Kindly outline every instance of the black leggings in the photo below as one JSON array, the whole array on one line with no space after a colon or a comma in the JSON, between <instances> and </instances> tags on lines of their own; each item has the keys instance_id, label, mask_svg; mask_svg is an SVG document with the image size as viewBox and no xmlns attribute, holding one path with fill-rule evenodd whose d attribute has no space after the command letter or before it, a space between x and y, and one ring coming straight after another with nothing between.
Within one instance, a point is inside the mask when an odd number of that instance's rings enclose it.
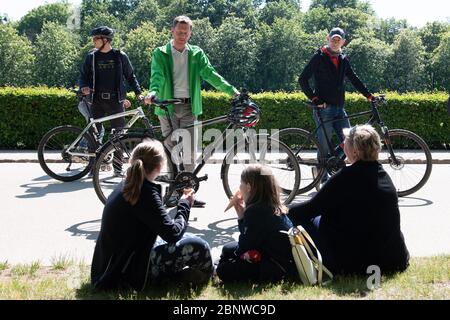
<instances>
[{"instance_id":1,"label":"black leggings","mask_svg":"<svg viewBox=\"0 0 450 320\"><path fill-rule=\"evenodd\" d=\"M223 246L222 253L216 271L218 276L221 280L225 282L238 281L258 281L260 277L260 263L250 263L246 261L239 258L235 253L235 252L238 247L238 242L234 241Z\"/></svg>"}]
</instances>

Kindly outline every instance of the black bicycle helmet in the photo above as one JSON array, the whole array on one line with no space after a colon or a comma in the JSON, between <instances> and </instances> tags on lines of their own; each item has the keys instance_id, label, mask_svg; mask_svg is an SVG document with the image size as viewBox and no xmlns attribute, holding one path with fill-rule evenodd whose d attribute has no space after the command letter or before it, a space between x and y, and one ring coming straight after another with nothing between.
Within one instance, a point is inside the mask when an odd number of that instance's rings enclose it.
<instances>
[{"instance_id":1,"label":"black bicycle helmet","mask_svg":"<svg viewBox=\"0 0 450 320\"><path fill-rule=\"evenodd\" d=\"M232 107L228 115L228 120L237 126L244 127L254 127L259 121L261 112L258 106L253 102L248 99L242 100L238 99L232 102Z\"/></svg>"},{"instance_id":2,"label":"black bicycle helmet","mask_svg":"<svg viewBox=\"0 0 450 320\"><path fill-rule=\"evenodd\" d=\"M101 27L94 28L91 32L90 36L94 37L95 36L99 36L110 39L113 39L114 35L114 31L113 29L106 26L99 26Z\"/></svg>"}]
</instances>

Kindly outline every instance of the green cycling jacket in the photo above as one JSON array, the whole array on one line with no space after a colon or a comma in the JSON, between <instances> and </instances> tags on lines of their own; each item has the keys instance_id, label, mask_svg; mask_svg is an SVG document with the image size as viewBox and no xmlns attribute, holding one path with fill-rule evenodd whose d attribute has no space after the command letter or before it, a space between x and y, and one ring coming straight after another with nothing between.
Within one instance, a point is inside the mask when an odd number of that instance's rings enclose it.
<instances>
[{"instance_id":1,"label":"green cycling jacket","mask_svg":"<svg viewBox=\"0 0 450 320\"><path fill-rule=\"evenodd\" d=\"M192 113L196 116L202 114L201 81L202 79L208 82L215 88L230 95L230 96L239 91L226 81L223 77L218 74L210 63L204 51L198 46L187 44L188 52L188 72ZM170 42L163 46L154 49L152 56L150 86L150 91L155 94L160 100L173 99L173 62ZM155 107L155 114L163 116L166 114L160 107ZM173 105L168 105L169 114L173 114Z\"/></svg>"}]
</instances>

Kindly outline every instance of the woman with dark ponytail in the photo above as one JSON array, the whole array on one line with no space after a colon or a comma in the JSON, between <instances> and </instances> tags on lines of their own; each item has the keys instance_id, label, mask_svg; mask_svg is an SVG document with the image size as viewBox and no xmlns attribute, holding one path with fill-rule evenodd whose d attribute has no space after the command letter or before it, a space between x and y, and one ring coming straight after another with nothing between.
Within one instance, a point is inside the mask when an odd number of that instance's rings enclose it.
<instances>
[{"instance_id":1,"label":"woman with dark ponytail","mask_svg":"<svg viewBox=\"0 0 450 320\"><path fill-rule=\"evenodd\" d=\"M164 208L161 196L161 186L155 182L165 164L165 152L161 142L149 140L138 145L133 151L130 161L131 165L127 171L125 180L114 191L108 199L103 212L101 228L97 241L94 253L91 270L91 281L94 287L98 289L132 288L136 290L142 290L148 285L154 285L168 279L195 284L202 284L207 282L212 275L213 267L208 243L196 236L185 233L187 227L191 207L194 201L194 196L193 192L183 195L178 204L176 216L172 219Z\"/></svg>"}]
</instances>

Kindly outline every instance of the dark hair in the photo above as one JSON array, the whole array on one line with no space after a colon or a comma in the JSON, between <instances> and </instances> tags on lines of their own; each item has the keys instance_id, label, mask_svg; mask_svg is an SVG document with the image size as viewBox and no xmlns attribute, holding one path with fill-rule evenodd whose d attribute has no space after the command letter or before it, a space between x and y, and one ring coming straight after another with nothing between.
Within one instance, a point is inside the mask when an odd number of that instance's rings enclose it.
<instances>
[{"instance_id":1,"label":"dark hair","mask_svg":"<svg viewBox=\"0 0 450 320\"><path fill-rule=\"evenodd\" d=\"M247 200L247 206L259 203L265 204L273 209L275 215L287 214L287 209L281 202L280 195L280 188L271 170L267 167L257 164L255 165L249 165L241 174L241 178L242 182L250 184L251 189L249 197Z\"/></svg>"},{"instance_id":2,"label":"dark hair","mask_svg":"<svg viewBox=\"0 0 450 320\"><path fill-rule=\"evenodd\" d=\"M159 141L148 139L136 146L132 153L130 161L131 166L128 168L123 189L123 198L132 205L135 205L139 199L142 187L145 177L158 167L164 165L166 159L163 145Z\"/></svg>"}]
</instances>

